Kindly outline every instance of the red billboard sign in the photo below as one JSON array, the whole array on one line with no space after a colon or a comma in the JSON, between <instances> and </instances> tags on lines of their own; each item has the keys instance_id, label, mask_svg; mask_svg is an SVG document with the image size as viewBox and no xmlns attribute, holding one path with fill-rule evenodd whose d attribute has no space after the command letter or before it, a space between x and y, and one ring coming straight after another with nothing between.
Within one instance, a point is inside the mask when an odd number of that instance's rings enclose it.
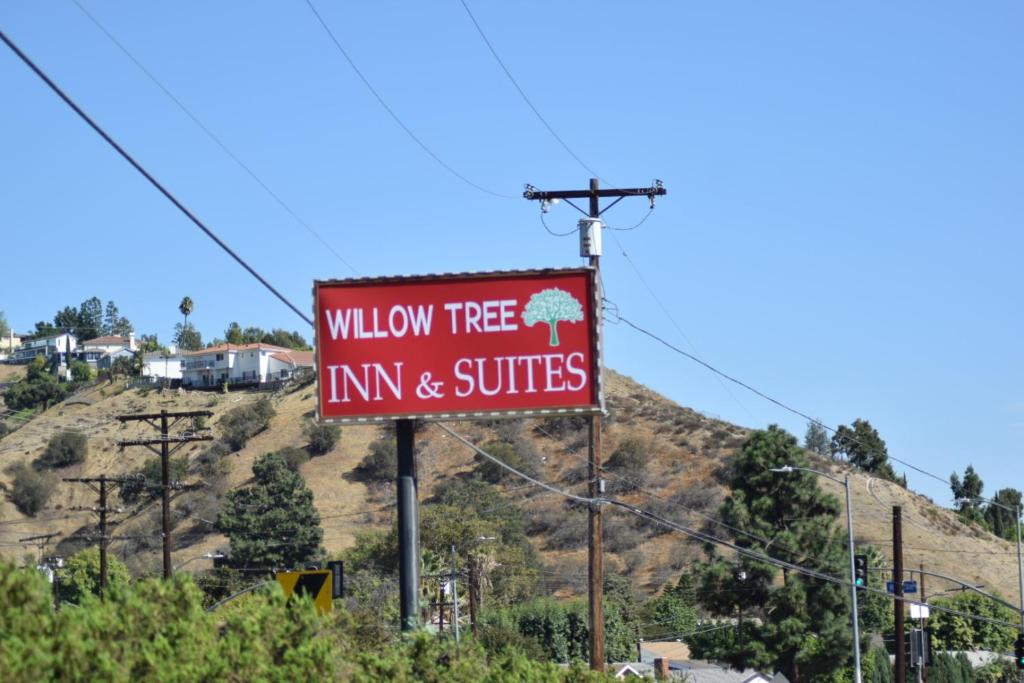
<instances>
[{"instance_id":1,"label":"red billboard sign","mask_svg":"<svg viewBox=\"0 0 1024 683\"><path fill-rule=\"evenodd\" d=\"M599 365L594 270L572 269L322 281L314 282L319 419L329 422L353 422L416 417L442 419L561 413L595 413L600 411Z\"/></svg>"}]
</instances>

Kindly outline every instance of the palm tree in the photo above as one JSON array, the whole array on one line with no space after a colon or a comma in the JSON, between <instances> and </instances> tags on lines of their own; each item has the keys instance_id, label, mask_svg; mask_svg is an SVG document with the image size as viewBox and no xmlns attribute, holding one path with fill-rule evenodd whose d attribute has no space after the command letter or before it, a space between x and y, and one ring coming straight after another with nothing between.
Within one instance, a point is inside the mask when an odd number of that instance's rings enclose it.
<instances>
[{"instance_id":1,"label":"palm tree","mask_svg":"<svg viewBox=\"0 0 1024 683\"><path fill-rule=\"evenodd\" d=\"M193 300L190 297L184 296L179 305L179 311L184 315L184 328L188 327L187 319L193 310L194 306Z\"/></svg>"}]
</instances>

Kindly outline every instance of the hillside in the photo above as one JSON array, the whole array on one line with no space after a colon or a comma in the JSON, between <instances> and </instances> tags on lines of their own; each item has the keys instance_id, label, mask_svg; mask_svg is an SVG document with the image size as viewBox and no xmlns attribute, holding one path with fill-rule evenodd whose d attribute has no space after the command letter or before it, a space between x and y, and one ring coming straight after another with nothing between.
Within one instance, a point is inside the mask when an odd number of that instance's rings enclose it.
<instances>
[{"instance_id":1,"label":"hillside","mask_svg":"<svg viewBox=\"0 0 1024 683\"><path fill-rule=\"evenodd\" d=\"M747 430L677 405L628 378L608 370L605 384L609 411L604 437L606 462L619 449L643 452L642 468L628 472L644 491L616 491L625 475L608 475L613 494L684 524L725 536L726 530L708 521L727 492L723 486L730 458L746 438ZM53 431L72 427L86 433L91 441L87 462L58 471L61 477L128 474L137 471L152 454L144 448L117 449L116 440L153 435L147 424L120 425L114 417L131 412L210 409L214 433L227 410L260 399L260 394L125 390L115 385L101 385L71 398L0 441L0 487L10 487L9 465L38 457ZM856 537L889 555L892 504L903 505L906 566L958 576L1011 596L1016 596L1016 557L1013 545L959 522L953 513L895 485L852 473ZM210 531L219 496L249 480L255 457L286 446L305 446L303 428L315 410L312 385L271 397L276 411L269 428L251 439L241 451L224 457L229 466L222 477L204 479L198 459L208 444L190 444L178 452L190 458L189 481L207 482L198 492L179 494L175 500L175 564L228 545L225 538ZM351 474L374 440L388 437L381 426L345 426L337 449L300 466L323 520L325 545L331 553L349 547L360 530L392 524L394 485L369 485ZM567 506L561 497L515 481L506 484L506 496L525 511L532 540L548 564L546 583L554 594L568 595L586 590L586 511ZM453 429L479 443L499 436L538 456L539 478L579 493L585 489L586 430L582 419L452 423ZM650 592L677 575L702 549L681 535L641 524L630 514L612 510L606 515L607 570L629 576ZM18 538L52 532L63 534L58 552L71 553L88 541L75 536L94 532L92 514L73 508L95 506L95 494L84 485L61 482L48 508L34 518L24 517L5 496L0 506L0 553L21 558L36 551ZM113 542L112 549L136 571L154 571L159 565L159 505L126 506L113 533L126 539ZM428 501L438 483L473 469L473 453L433 425L418 433L421 500ZM845 473L840 463L818 459L815 466L840 476ZM840 485L822 479L822 486L842 499ZM929 578L929 594L951 586Z\"/></svg>"}]
</instances>

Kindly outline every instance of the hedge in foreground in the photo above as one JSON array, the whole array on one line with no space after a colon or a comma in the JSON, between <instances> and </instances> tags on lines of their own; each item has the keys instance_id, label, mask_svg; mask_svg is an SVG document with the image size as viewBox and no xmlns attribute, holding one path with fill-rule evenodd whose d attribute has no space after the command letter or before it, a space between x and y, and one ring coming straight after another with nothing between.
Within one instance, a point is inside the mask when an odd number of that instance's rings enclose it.
<instances>
[{"instance_id":1,"label":"hedge in foreground","mask_svg":"<svg viewBox=\"0 0 1024 683\"><path fill-rule=\"evenodd\" d=\"M111 588L105 601L86 595L77 607L68 604L54 614L49 584L38 572L0 562L0 672L8 682L51 680L80 681L277 681L340 680L367 683L374 681L474 682L533 681L601 681L609 679L579 668L567 669L531 660L517 650L508 650L488 660L481 647L469 642L457 647L448 639L421 633L407 639L367 638L368 630L340 608L330 617L319 617L307 600L287 601L276 586L264 593L245 597L211 614L202 608L202 593L187 576L168 582L153 579Z\"/></svg>"}]
</instances>

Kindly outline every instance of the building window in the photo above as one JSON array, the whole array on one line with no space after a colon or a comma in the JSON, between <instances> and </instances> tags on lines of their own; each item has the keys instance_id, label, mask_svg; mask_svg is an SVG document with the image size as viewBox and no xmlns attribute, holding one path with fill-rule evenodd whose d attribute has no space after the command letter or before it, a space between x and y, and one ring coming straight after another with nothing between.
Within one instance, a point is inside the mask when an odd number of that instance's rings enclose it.
<instances>
[{"instance_id":1,"label":"building window","mask_svg":"<svg viewBox=\"0 0 1024 683\"><path fill-rule=\"evenodd\" d=\"M224 355L223 353L220 353L216 354L216 360L219 361L223 361L224 359Z\"/></svg>"}]
</instances>

